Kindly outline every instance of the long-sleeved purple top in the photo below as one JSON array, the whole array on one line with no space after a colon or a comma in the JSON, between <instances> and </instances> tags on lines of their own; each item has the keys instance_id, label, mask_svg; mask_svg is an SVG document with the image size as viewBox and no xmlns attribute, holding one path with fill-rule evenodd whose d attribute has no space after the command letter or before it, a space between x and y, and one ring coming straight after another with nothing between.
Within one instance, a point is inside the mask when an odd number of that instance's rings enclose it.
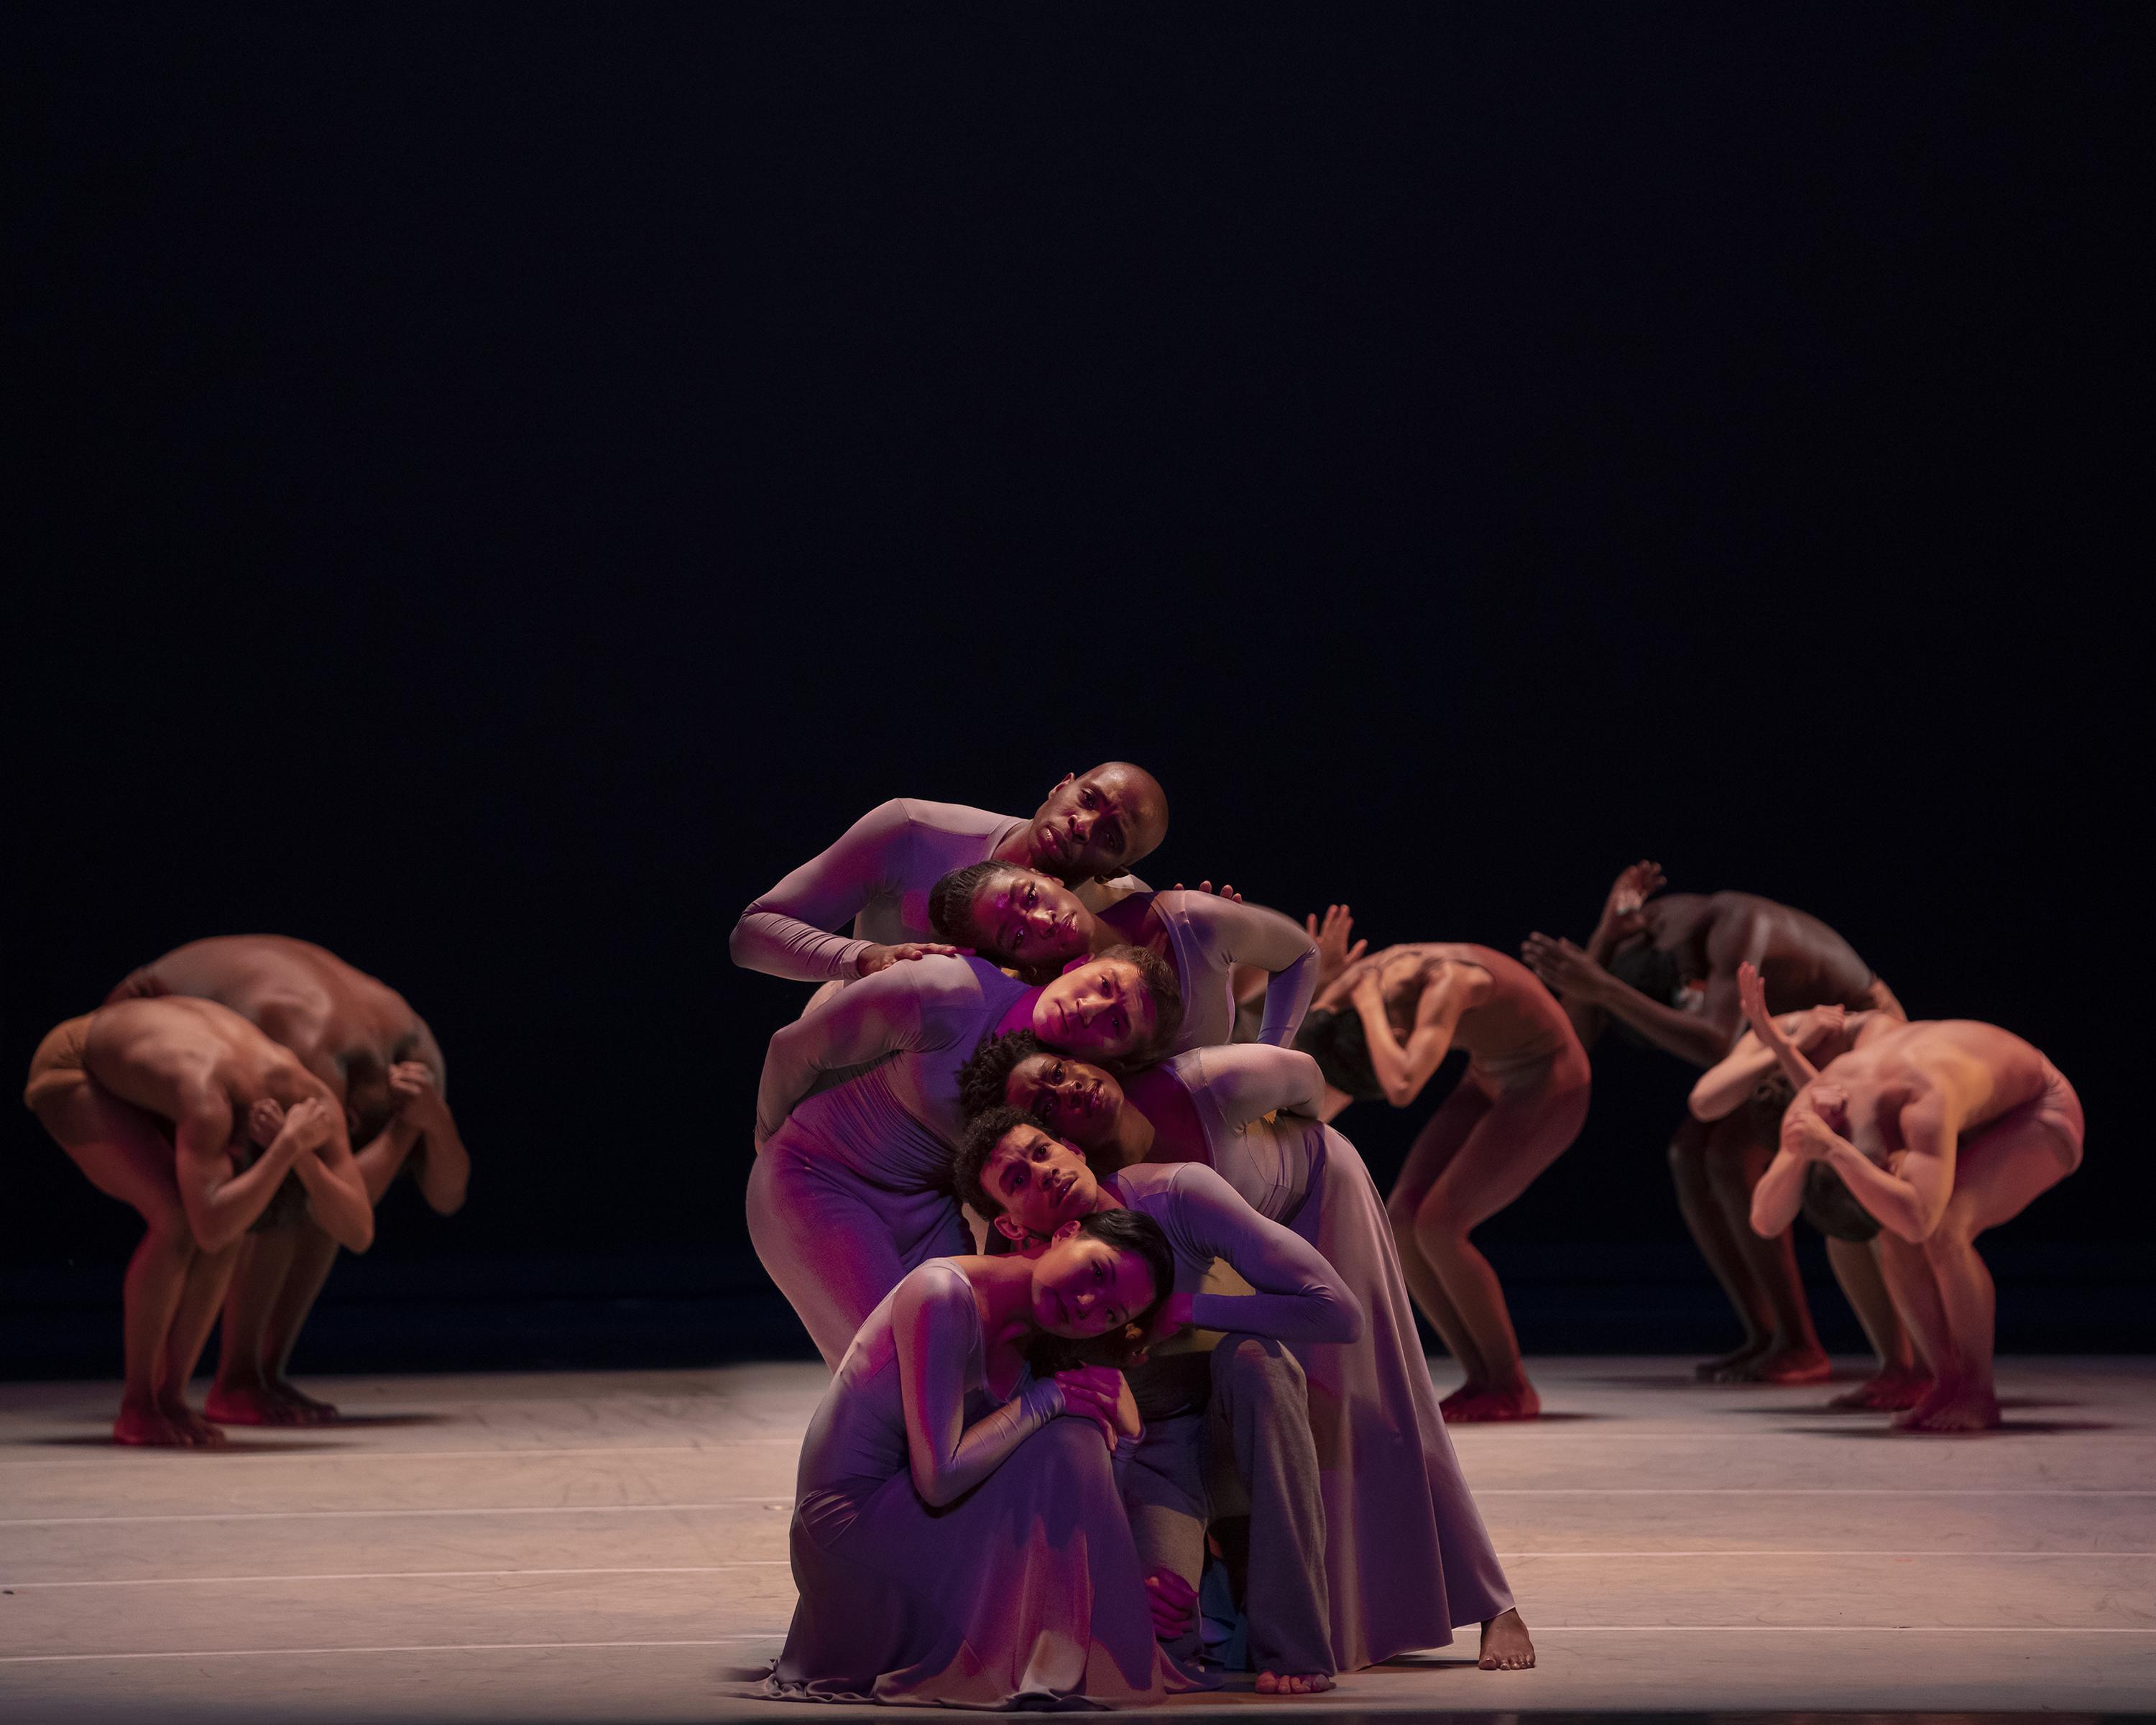
<instances>
[{"instance_id":1,"label":"long-sleeved purple top","mask_svg":"<svg viewBox=\"0 0 2156 1725\"><path fill-rule=\"evenodd\" d=\"M744 911L730 939L730 956L741 967L783 977L817 982L855 978L861 953L869 945L937 941L928 915L928 896L938 878L954 869L987 860L1026 820L965 806L902 798L885 802L859 819L830 847L788 874ZM1144 885L1127 875L1109 884L1089 883L1078 890L1081 900L1096 910ZM834 932L851 919L851 937Z\"/></svg>"}]
</instances>

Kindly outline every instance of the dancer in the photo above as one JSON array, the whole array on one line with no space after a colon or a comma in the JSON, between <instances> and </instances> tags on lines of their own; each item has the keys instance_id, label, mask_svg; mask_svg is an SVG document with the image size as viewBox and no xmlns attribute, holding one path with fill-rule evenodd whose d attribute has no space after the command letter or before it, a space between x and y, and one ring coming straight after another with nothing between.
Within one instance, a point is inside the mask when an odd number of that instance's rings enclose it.
<instances>
[{"instance_id":1,"label":"dancer","mask_svg":"<svg viewBox=\"0 0 2156 1725\"><path fill-rule=\"evenodd\" d=\"M1338 967L1306 1021L1300 1046L1315 1057L1327 1082L1322 1117L1331 1118L1348 1100L1383 1098L1398 1108L1412 1103L1455 1045L1469 1051L1467 1070L1416 1137L1386 1206L1407 1287L1466 1374L1466 1382L1440 1404L1447 1421L1471 1422L1532 1419L1540 1413L1496 1272L1469 1238L1472 1230L1511 1204L1574 1141L1588 1112L1589 1062L1564 1009L1522 964L1485 946L1429 942L1398 946L1346 964L1353 916L1340 905L1329 908L1320 938Z\"/></svg>"},{"instance_id":2,"label":"dancer","mask_svg":"<svg viewBox=\"0 0 2156 1725\"><path fill-rule=\"evenodd\" d=\"M948 1189L950 1152L962 1132L958 1070L988 1032L1025 1025L1048 1044L1103 1060L1142 1057L1173 1040L1181 1009L1172 972L1158 957L1136 948L1114 948L1074 967L1044 987L1029 987L979 959L932 956L891 968L829 993L772 1037L758 1093L755 1159L747 1189L750 1233L761 1261L794 1307L828 1363L835 1366L861 1322L907 1271L929 1258L961 1254L973 1243Z\"/></svg>"},{"instance_id":3,"label":"dancer","mask_svg":"<svg viewBox=\"0 0 2156 1725\"><path fill-rule=\"evenodd\" d=\"M122 1445L219 1447L223 1434L187 1407L185 1391L218 1311L241 1235L275 1207L301 1207L340 1244L363 1251L372 1240L372 1212L328 1088L243 1018L212 1002L180 999L123 1002L60 1024L43 1040L30 1067L24 1101L97 1189L136 1208L146 1230L130 1261L124 1288L124 1392L113 1437Z\"/></svg>"},{"instance_id":4,"label":"dancer","mask_svg":"<svg viewBox=\"0 0 2156 1725\"><path fill-rule=\"evenodd\" d=\"M1644 860L1620 872L1586 948L1536 932L1522 944L1527 965L1558 995L1589 1048L1610 1019L1624 1032L1704 1068L1721 1061L1743 1024L1736 979L1738 964L1750 959L1763 974L1770 1009L1777 1014L1836 1003L1853 1010L1900 1010L1891 993L1844 938L1813 916L1771 901L1741 893L1656 895L1664 883L1661 868ZM1686 1115L1668 1147L1681 1210L1689 1230L1745 1328L1740 1347L1697 1368L1703 1378L1791 1384L1823 1381L1832 1369L1813 1328L1790 1240L1759 1238L1748 1225L1751 1194L1774 1149L1753 1137L1740 1113L1711 1125Z\"/></svg>"},{"instance_id":5,"label":"dancer","mask_svg":"<svg viewBox=\"0 0 2156 1725\"><path fill-rule=\"evenodd\" d=\"M1164 1230L1174 1254L1174 1289L1161 1314L1164 1330L1195 1324L1206 1336L1168 1339L1128 1375L1147 1428L1123 1476L1123 1497L1154 1600L1155 1623L1172 1657L1187 1661L1199 1652L1195 1603L1208 1525L1248 1504L1244 1598L1260 1692L1301 1695L1330 1689L1337 1667L1330 1643L1321 1476L1303 1371L1281 1341L1352 1343L1361 1332L1362 1312L1334 1270L1303 1239L1257 1214L1210 1169L1196 1163L1131 1166L1100 1182L1077 1147L1049 1135L1023 1111L998 1103L974 1116L953 1159L953 1186L999 1236L1021 1252L1039 1252L1075 1219L1129 1209L1149 1214ZM1245 1292L1221 1286L1215 1260L1226 1264ZM1224 1472L1240 1484L1240 1498L1219 1490Z\"/></svg>"},{"instance_id":6,"label":"dancer","mask_svg":"<svg viewBox=\"0 0 2156 1725\"><path fill-rule=\"evenodd\" d=\"M1172 1053L1234 1040L1237 1009L1237 971L1264 976L1264 1016L1254 1039L1276 1046L1291 1044L1317 980L1317 947L1305 931L1276 911L1245 904L1231 892L1176 890L1134 893L1096 915L1059 883L1040 873L991 860L954 870L938 880L929 898L931 922L939 936L1030 975L1045 975L1073 958L1122 944L1146 947L1174 963L1185 1010L1182 1030Z\"/></svg>"},{"instance_id":7,"label":"dancer","mask_svg":"<svg viewBox=\"0 0 2156 1725\"><path fill-rule=\"evenodd\" d=\"M1905 1021L1887 1012L1848 1012L1837 1004L1772 1018L1765 1010L1763 989L1754 966L1739 968L1740 995L1751 1024L1723 1061L1704 1074L1693 1089L1690 1106L1694 1117L1712 1123L1742 1109L1747 1117L1745 1130L1755 1142L1778 1143L1785 1108L1816 1067ZM1876 1240L1880 1224L1826 1169L1815 1166L1806 1180L1800 1214L1823 1235L1835 1279L1876 1353L1878 1368L1866 1383L1828 1401L1836 1409L1895 1409L1912 1405L1933 1387L1887 1290Z\"/></svg>"},{"instance_id":8,"label":"dancer","mask_svg":"<svg viewBox=\"0 0 2156 1725\"><path fill-rule=\"evenodd\" d=\"M213 1000L238 1013L295 1054L340 1105L370 1200L377 1205L401 1169L410 1167L421 1194L438 1214L454 1214L465 1200L470 1161L445 1099L445 1063L432 1032L400 994L318 946L286 937L251 934L194 941L133 972L109 994L107 1002L181 995ZM216 1375L205 1404L212 1420L241 1425L317 1423L336 1418L336 1407L304 1394L286 1376L292 1350L335 1262L338 1242L304 1217L251 1234L241 1245L224 1305Z\"/></svg>"},{"instance_id":9,"label":"dancer","mask_svg":"<svg viewBox=\"0 0 2156 1725\"><path fill-rule=\"evenodd\" d=\"M1295 1345L1307 1378L1326 1510L1326 1561L1337 1666L1351 1671L1401 1651L1449 1644L1455 1621L1482 1624L1481 1662L1486 1669L1532 1665L1534 1652L1444 1428L1382 1203L1353 1146L1317 1118L1325 1086L1314 1060L1297 1051L1249 1044L1188 1051L1121 1081L1097 1064L1046 1050L1020 1035L986 1045L961 1077L968 1110L1001 1101L1026 1109L1050 1132L1082 1147L1096 1168L1112 1172L1139 1161L1206 1163L1258 1213L1289 1228L1335 1268L1366 1314L1363 1332L1354 1343Z\"/></svg>"},{"instance_id":10,"label":"dancer","mask_svg":"<svg viewBox=\"0 0 2156 1725\"><path fill-rule=\"evenodd\" d=\"M1995 1288L1973 1243L1981 1233L2010 1219L2080 1165L2084 1137L2083 1111L2073 1088L2039 1050L2004 1029L1973 1020L1904 1023L1870 1038L1820 1070L1798 1093L1784 1119L1780 1148L1754 1194L1751 1222L1762 1234L1785 1230L1803 1202L1814 1168L1826 1169L1882 1227L1878 1242L1888 1287L1934 1379L1931 1390L1893 1419L1897 1429L1928 1433L1985 1430L2000 1424L1992 1373Z\"/></svg>"},{"instance_id":11,"label":"dancer","mask_svg":"<svg viewBox=\"0 0 2156 1725\"><path fill-rule=\"evenodd\" d=\"M1036 1378L1026 1359L1041 1337L1091 1337L1149 1322L1170 1283L1168 1243L1147 1218L1121 1210L1074 1221L1035 1259L963 1255L932 1260L908 1271L861 1324L812 1420L801 1455L789 1547L799 1603L766 1692L781 1699L880 1702L989 1708L1132 1705L1160 1699L1166 1686L1132 1538L1109 1461L1117 1435L1136 1430L1127 1394L1113 1370L1086 1368Z\"/></svg>"},{"instance_id":12,"label":"dancer","mask_svg":"<svg viewBox=\"0 0 2156 1725\"><path fill-rule=\"evenodd\" d=\"M927 895L936 881L952 869L993 857L1050 874L1100 904L1142 883L1119 878L1158 845L1168 829L1165 793L1149 773L1129 762L1109 762L1081 776L1066 773L1029 820L951 804L898 798L872 809L826 850L795 870L743 911L730 941L736 964L778 976L821 982L870 974L896 962L956 950L935 940L927 916ZM851 938L832 932L850 918L855 927Z\"/></svg>"}]
</instances>

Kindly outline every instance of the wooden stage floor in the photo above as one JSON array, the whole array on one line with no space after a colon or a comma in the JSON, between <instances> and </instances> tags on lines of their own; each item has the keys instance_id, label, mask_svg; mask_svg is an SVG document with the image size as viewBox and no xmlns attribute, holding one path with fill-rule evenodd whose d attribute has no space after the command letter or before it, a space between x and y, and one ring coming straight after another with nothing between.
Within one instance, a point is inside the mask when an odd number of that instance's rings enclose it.
<instances>
[{"instance_id":1,"label":"wooden stage floor","mask_svg":"<svg viewBox=\"0 0 2156 1725\"><path fill-rule=\"evenodd\" d=\"M0 1384L0 1717L13 1725L120 1721L683 1721L752 1715L801 1721L804 1709L741 1699L744 1671L776 1653L792 1604L785 1539L796 1446L825 1378L819 1365L783 1363L697 1371L309 1379L354 1417L338 1427L234 1435L224 1454L120 1451L101 1440L117 1389L94 1384ZM1529 1426L1456 1430L1455 1439L1541 1651L1539 1670L1519 1675L1476 1671L1471 1629L1453 1650L1348 1677L1332 1697L1289 1704L1233 1690L1176 1702L1167 1711L1538 1712L2129 1712L2156 1707L2156 1359L2024 1357L2003 1363L2006 1430L1943 1440L1890 1436L1882 1417L1824 1413L1825 1390L1697 1386L1682 1361L1634 1357L1540 1361L1534 1371L1553 1416Z\"/></svg>"}]
</instances>

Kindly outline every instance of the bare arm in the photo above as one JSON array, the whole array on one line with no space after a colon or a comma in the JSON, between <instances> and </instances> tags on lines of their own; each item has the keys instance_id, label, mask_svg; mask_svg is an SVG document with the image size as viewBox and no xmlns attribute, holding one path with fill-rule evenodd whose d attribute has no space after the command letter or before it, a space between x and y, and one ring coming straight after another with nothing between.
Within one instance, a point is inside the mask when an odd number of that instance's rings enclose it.
<instances>
[{"instance_id":1,"label":"bare arm","mask_svg":"<svg viewBox=\"0 0 2156 1725\"><path fill-rule=\"evenodd\" d=\"M1908 1149L1897 1154L1895 1172L1880 1167L1832 1129L1799 1098L1784 1122L1784 1147L1809 1160L1823 1161L1838 1173L1862 1207L1898 1237L1917 1244L1936 1230L1952 1191L1954 1134L1946 1129L1937 1098L1922 1098L1903 1110L1901 1124Z\"/></svg>"},{"instance_id":2,"label":"bare arm","mask_svg":"<svg viewBox=\"0 0 2156 1725\"><path fill-rule=\"evenodd\" d=\"M1754 1189L1748 1219L1754 1233L1768 1240L1779 1235L1791 1225L1801 1208L1809 1159L1785 1147L1778 1153Z\"/></svg>"},{"instance_id":3,"label":"bare arm","mask_svg":"<svg viewBox=\"0 0 2156 1725\"><path fill-rule=\"evenodd\" d=\"M281 1114L275 1137L250 1167L234 1175L226 1147L232 1137L233 1122L229 1104L221 1096L205 1100L175 1121L175 1174L191 1232L201 1250L218 1252L238 1240L259 1217L300 1155L310 1153L328 1133L331 1113L327 1105L310 1101Z\"/></svg>"},{"instance_id":4,"label":"bare arm","mask_svg":"<svg viewBox=\"0 0 2156 1725\"><path fill-rule=\"evenodd\" d=\"M1391 1106L1403 1108L1413 1101L1448 1055L1460 1019L1472 1004L1478 978L1487 975L1474 967L1449 963L1441 966L1421 991L1415 1020L1404 1045L1396 1039L1386 1014L1383 994L1374 972L1365 972L1351 998L1363 1026L1373 1072Z\"/></svg>"},{"instance_id":5,"label":"bare arm","mask_svg":"<svg viewBox=\"0 0 2156 1725\"><path fill-rule=\"evenodd\" d=\"M470 1168L470 1158L434 1070L422 1061L410 1061L393 1067L389 1083L400 1099L401 1117L410 1121L415 1128L415 1181L429 1205L439 1214L449 1214L460 1209L467 1195Z\"/></svg>"},{"instance_id":6,"label":"bare arm","mask_svg":"<svg viewBox=\"0 0 2156 1725\"><path fill-rule=\"evenodd\" d=\"M1605 902L1584 953L1594 967L1604 968L1620 940L1640 927L1641 906L1666 883L1660 865L1642 860L1620 871L1605 897ZM1607 1019L1603 1005L1587 996L1559 993L1559 1004L1572 1019L1584 1045L1591 1045L1599 1037Z\"/></svg>"},{"instance_id":7,"label":"bare arm","mask_svg":"<svg viewBox=\"0 0 2156 1725\"><path fill-rule=\"evenodd\" d=\"M1706 1122L1720 1119L1735 1111L1777 1066L1776 1052L1763 1045L1756 1033L1748 1030L1727 1055L1702 1075L1690 1093L1689 1109L1693 1117Z\"/></svg>"},{"instance_id":8,"label":"bare arm","mask_svg":"<svg viewBox=\"0 0 2156 1725\"><path fill-rule=\"evenodd\" d=\"M365 1180L351 1150L342 1118L332 1108L330 1130L320 1145L295 1158L292 1170L307 1191L309 1215L338 1244L356 1253L368 1250L374 1236L373 1206Z\"/></svg>"},{"instance_id":9,"label":"bare arm","mask_svg":"<svg viewBox=\"0 0 2156 1725\"><path fill-rule=\"evenodd\" d=\"M910 1469L916 1491L932 1507L948 1504L991 1474L1019 1443L1064 1411L1063 1390L1052 1378L1030 1382L1019 1396L968 1428L963 1424L967 1368L977 1323L971 1287L957 1271L941 1266L925 1276L917 1271L899 1284L892 1315Z\"/></svg>"}]
</instances>

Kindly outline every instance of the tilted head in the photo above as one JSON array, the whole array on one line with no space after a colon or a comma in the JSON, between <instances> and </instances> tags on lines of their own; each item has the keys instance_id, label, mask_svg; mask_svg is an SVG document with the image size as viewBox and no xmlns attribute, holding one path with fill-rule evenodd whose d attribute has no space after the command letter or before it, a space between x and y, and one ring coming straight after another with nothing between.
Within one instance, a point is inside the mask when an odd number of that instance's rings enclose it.
<instances>
[{"instance_id":1,"label":"tilted head","mask_svg":"<svg viewBox=\"0 0 2156 1725\"><path fill-rule=\"evenodd\" d=\"M1312 1010L1306 1014L1295 1040L1296 1047L1316 1060L1326 1083L1358 1101L1382 1100L1384 1091L1375 1076L1368 1050L1367 1033L1358 1010L1350 1009Z\"/></svg>"},{"instance_id":2,"label":"tilted head","mask_svg":"<svg viewBox=\"0 0 2156 1725\"><path fill-rule=\"evenodd\" d=\"M986 1110L969 1124L952 1158L952 1183L955 1193L1006 1238L1018 1243L1050 1237L1064 1224L1096 1211L1101 1204L1101 1190L1081 1150L1048 1132L1032 1117L1004 1103Z\"/></svg>"},{"instance_id":3,"label":"tilted head","mask_svg":"<svg viewBox=\"0 0 2156 1725\"><path fill-rule=\"evenodd\" d=\"M1167 833L1168 817L1165 793L1151 774L1130 762L1109 761L1081 775L1066 774L1035 812L1027 832L1032 865L1073 885L1123 874L1159 845Z\"/></svg>"},{"instance_id":4,"label":"tilted head","mask_svg":"<svg viewBox=\"0 0 2156 1725\"><path fill-rule=\"evenodd\" d=\"M1093 916L1069 887L1042 872L990 860L950 871L937 880L928 898L931 922L940 939L968 947L998 964L1024 969L1060 965L1089 952L1097 925Z\"/></svg>"},{"instance_id":5,"label":"tilted head","mask_svg":"<svg viewBox=\"0 0 2156 1725\"><path fill-rule=\"evenodd\" d=\"M960 1107L969 1118L994 1107L1014 1106L1053 1133L1091 1152L1111 1147L1125 1099L1117 1077L1103 1067L1046 1048L1030 1031L1019 1030L983 1038L958 1076Z\"/></svg>"},{"instance_id":6,"label":"tilted head","mask_svg":"<svg viewBox=\"0 0 2156 1725\"><path fill-rule=\"evenodd\" d=\"M1030 1029L1049 1047L1089 1060L1128 1067L1150 1063L1170 1046L1181 1027L1183 1007L1173 968L1160 956L1142 947L1121 946L1077 962L1040 990L1031 1007Z\"/></svg>"}]
</instances>

